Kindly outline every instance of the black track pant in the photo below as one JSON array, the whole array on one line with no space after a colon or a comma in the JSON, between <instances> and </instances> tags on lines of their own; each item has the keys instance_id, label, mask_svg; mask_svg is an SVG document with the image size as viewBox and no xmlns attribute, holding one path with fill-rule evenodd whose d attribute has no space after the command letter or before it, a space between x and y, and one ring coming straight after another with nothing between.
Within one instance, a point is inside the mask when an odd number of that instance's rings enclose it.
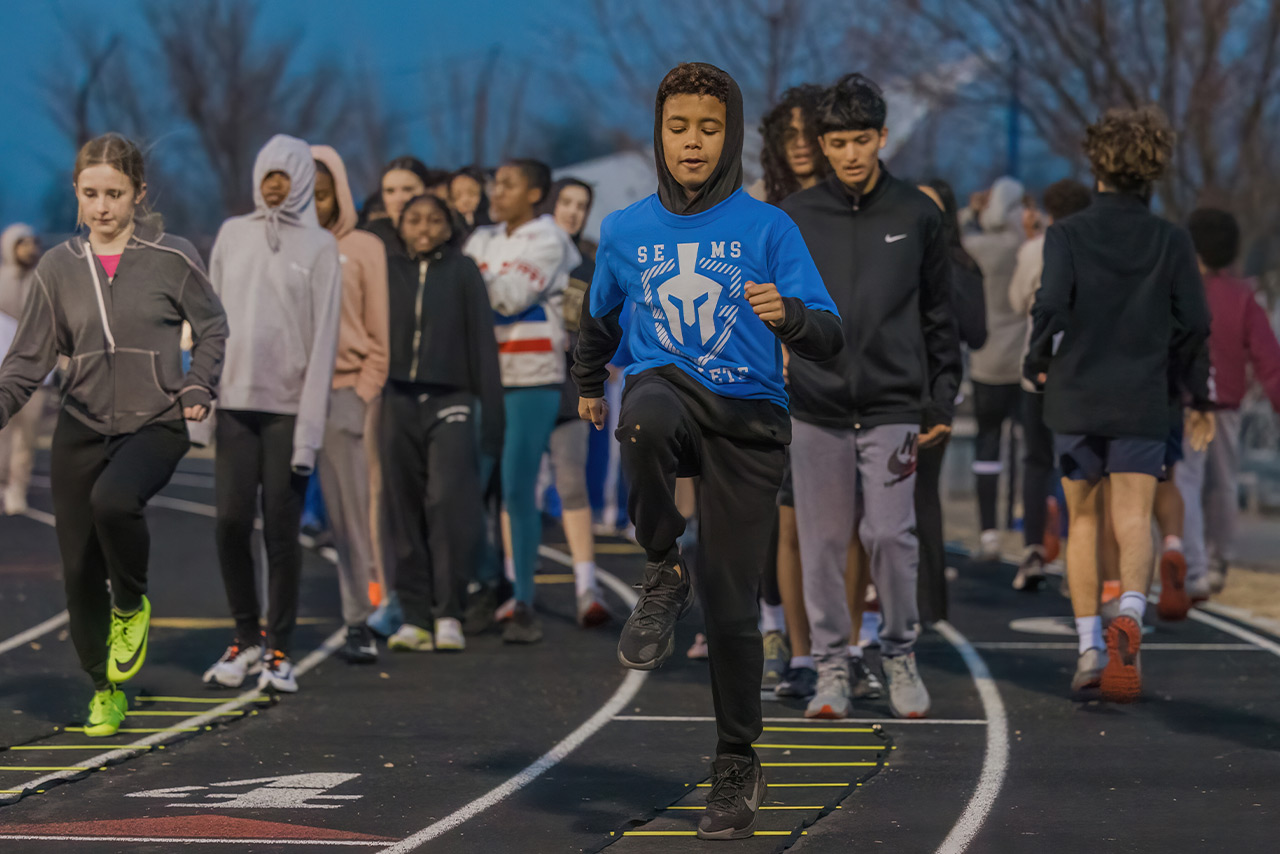
<instances>
[{"instance_id":1,"label":"black track pant","mask_svg":"<svg viewBox=\"0 0 1280 854\"><path fill-rule=\"evenodd\" d=\"M998 528L997 509L999 481L1004 469L1001 459L1001 443L1003 426L1006 421L1017 421L1020 415L1021 388L1018 384L990 385L974 381L973 385L977 432L973 470L976 475L981 527L984 531Z\"/></svg>"},{"instance_id":2,"label":"black track pant","mask_svg":"<svg viewBox=\"0 0 1280 854\"><path fill-rule=\"evenodd\" d=\"M51 476L56 529L63 566L71 637L83 669L90 675L97 690L105 689L111 606L126 612L137 610L146 591L150 540L144 513L146 502L166 485L190 445L185 425L180 421L151 424L132 434L107 437L89 428L64 410L59 416L52 443Z\"/></svg>"},{"instance_id":3,"label":"black track pant","mask_svg":"<svg viewBox=\"0 0 1280 854\"><path fill-rule=\"evenodd\" d=\"M436 618L462 619L466 585L480 560L485 518L479 472L474 396L466 392L450 391L438 393L424 388L394 383L385 388L380 428L385 500L394 547L394 581L407 623L432 631Z\"/></svg>"},{"instance_id":4,"label":"black track pant","mask_svg":"<svg viewBox=\"0 0 1280 854\"><path fill-rule=\"evenodd\" d=\"M944 541L942 502L940 496L940 480L948 441L918 451L914 499L919 547L918 606L922 622L931 623L946 619L948 614L948 594L945 573L946 559Z\"/></svg>"},{"instance_id":5,"label":"black track pant","mask_svg":"<svg viewBox=\"0 0 1280 854\"><path fill-rule=\"evenodd\" d=\"M1022 391L1023 413L1023 430L1025 447L1023 483L1024 542L1026 546L1043 545L1047 511L1047 500L1052 491L1056 466L1053 447L1054 443L1052 432L1043 420L1044 394Z\"/></svg>"},{"instance_id":6,"label":"black track pant","mask_svg":"<svg viewBox=\"0 0 1280 854\"><path fill-rule=\"evenodd\" d=\"M298 539L308 478L294 473L291 469L295 416L223 409L218 411L216 430L216 542L225 587L238 638L242 643L258 643L261 609L256 585L252 538L261 490L264 541L266 546L269 599L266 631L268 648L288 652L298 613L302 552Z\"/></svg>"},{"instance_id":7,"label":"black track pant","mask_svg":"<svg viewBox=\"0 0 1280 854\"><path fill-rule=\"evenodd\" d=\"M757 596L777 515L776 502L785 460L785 446L779 442L738 440L714 431L718 427L726 432L742 428L745 413L759 412L760 401L737 401L706 394L697 399L659 374L648 372L629 379L623 397L616 434L621 446L621 465L630 485L628 509L636 527L637 540L652 561L668 555L686 525L674 498L676 478L698 476L699 552L693 579L705 618L712 690L719 741L717 752L744 752L762 732L760 690L763 656Z\"/></svg>"}]
</instances>

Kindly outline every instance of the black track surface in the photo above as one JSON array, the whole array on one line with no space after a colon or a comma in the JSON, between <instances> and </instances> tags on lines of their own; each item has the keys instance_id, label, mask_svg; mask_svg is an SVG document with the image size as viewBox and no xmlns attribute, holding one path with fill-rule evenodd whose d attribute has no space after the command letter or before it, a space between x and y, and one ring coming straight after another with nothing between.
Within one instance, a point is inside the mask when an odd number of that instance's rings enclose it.
<instances>
[{"instance_id":1,"label":"black track surface","mask_svg":"<svg viewBox=\"0 0 1280 854\"><path fill-rule=\"evenodd\" d=\"M168 852L183 845L83 839L90 833L121 833L84 823L125 820L129 836L146 836L163 821L187 827L186 835L228 840L282 832L348 834L347 841L402 840L500 787L589 719L624 682L613 652L618 624L588 632L575 627L571 582L539 585L545 643L531 648L505 648L494 633L471 639L465 654L384 654L377 665L355 668L331 656L302 678L299 695L255 704L165 746L18 799L1 794L0 835L68 835L77 839L0 839L3 852ZM1202 623L1160 624L1146 639L1144 700L1128 708L1072 701L1066 692L1075 658L1074 648L994 648L986 644L1074 644L1073 638L1012 631L1011 619L1067 615L1070 607L1054 590L1026 596L1008 589L1009 568L970 565L956 555L961 577L953 586L952 624L973 643L991 671L1007 714L1009 765L998 796L969 852L1275 852L1280 816L1275 793L1280 757L1280 657L1265 650L1222 647L1245 641ZM766 732L762 743L857 746L854 750L762 749L764 762L865 762L866 766L768 767L769 780L841 785L772 788L767 805L816 808L761 811L757 828L786 834L720 846L742 852L936 851L961 816L978 783L988 741L983 707L964 659L941 635L929 631L918 646L922 672L933 696L933 723L896 723L881 700L854 705L857 723L805 724L800 705L766 701L767 726L803 729ZM696 612L679 628L677 656L642 685L622 715L691 717L691 721L612 720L539 778L417 849L426 852L684 852L708 846L687 836L623 836L625 832L693 831L699 811L667 809L699 804L715 738L705 663L683 657L699 626ZM62 628L0 656L0 746L78 744L94 741L62 729L82 716L89 690ZM150 511L153 535L152 596L155 617L218 619L226 615L208 516L157 506ZM0 642L63 609L53 530L29 518L0 518ZM230 638L229 627L155 627L148 665L129 690L132 710L200 712L213 707L184 701L138 702L137 696L232 699L237 693L207 691L198 678ZM358 796L325 809L195 807L217 788L196 790L185 799L124 797L142 791L321 772L360 775L325 793ZM339 628L337 586L331 564L308 553L295 658L300 659ZM8 750L0 751L0 766L73 766L96 751ZM267 841L194 845L199 851L383 851L379 843L346 848ZM163 495L208 506L213 501L207 463L187 461L184 482ZM639 577L642 559L618 542L599 562L628 585ZM125 726L166 727L183 716L139 716ZM0 789L8 789L40 773L0 771ZM103 741L102 752L145 736L124 734ZM1165 643L1214 645L1206 650L1161 650ZM48 512L48 492L34 491L33 504ZM568 571L547 559L546 573Z\"/></svg>"}]
</instances>

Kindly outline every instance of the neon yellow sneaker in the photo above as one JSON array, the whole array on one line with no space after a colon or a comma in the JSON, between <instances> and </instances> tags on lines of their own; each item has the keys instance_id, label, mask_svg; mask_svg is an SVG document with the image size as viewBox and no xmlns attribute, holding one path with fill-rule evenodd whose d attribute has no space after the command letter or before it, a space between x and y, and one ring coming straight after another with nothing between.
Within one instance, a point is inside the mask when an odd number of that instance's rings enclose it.
<instances>
[{"instance_id":1,"label":"neon yellow sneaker","mask_svg":"<svg viewBox=\"0 0 1280 854\"><path fill-rule=\"evenodd\" d=\"M84 728L85 735L91 737L105 737L115 735L127 714L127 699L123 691L112 688L95 692L89 706L89 715Z\"/></svg>"},{"instance_id":2,"label":"neon yellow sneaker","mask_svg":"<svg viewBox=\"0 0 1280 854\"><path fill-rule=\"evenodd\" d=\"M149 599L143 595L141 607L135 612L127 617L121 616L113 610L111 621L107 675L109 681L116 684L125 682L133 677L141 668L146 658L151 610Z\"/></svg>"}]
</instances>

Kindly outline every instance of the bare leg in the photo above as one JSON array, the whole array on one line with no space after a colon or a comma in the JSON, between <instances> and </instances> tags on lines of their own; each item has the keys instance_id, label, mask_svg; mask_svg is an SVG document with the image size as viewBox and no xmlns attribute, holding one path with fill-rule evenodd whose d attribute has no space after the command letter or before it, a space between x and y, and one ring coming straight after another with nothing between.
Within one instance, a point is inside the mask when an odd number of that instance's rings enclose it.
<instances>
[{"instance_id":1,"label":"bare leg","mask_svg":"<svg viewBox=\"0 0 1280 854\"><path fill-rule=\"evenodd\" d=\"M802 567L800 558L798 533L794 507L780 506L778 510L779 516L779 537L777 561L779 590L781 594L782 604L793 656L802 657L811 655L810 634L804 600Z\"/></svg>"},{"instance_id":2,"label":"bare leg","mask_svg":"<svg viewBox=\"0 0 1280 854\"><path fill-rule=\"evenodd\" d=\"M850 645L857 645L860 637L863 615L866 608L866 594L870 579L869 559L861 543L855 530L847 553L846 570L846 588L851 619Z\"/></svg>"},{"instance_id":3,"label":"bare leg","mask_svg":"<svg viewBox=\"0 0 1280 854\"><path fill-rule=\"evenodd\" d=\"M574 510L566 510L562 512L562 522L572 559L575 564L580 564L594 561L594 537L592 529L592 510L588 507Z\"/></svg>"},{"instance_id":4,"label":"bare leg","mask_svg":"<svg viewBox=\"0 0 1280 854\"><path fill-rule=\"evenodd\" d=\"M1154 550L1150 527L1157 482L1151 475L1126 473L1111 475L1113 497L1111 514L1120 550L1120 574L1123 590L1148 593L1153 572Z\"/></svg>"},{"instance_id":5,"label":"bare leg","mask_svg":"<svg viewBox=\"0 0 1280 854\"><path fill-rule=\"evenodd\" d=\"M1098 546L1100 530L1101 484L1062 479L1070 520L1070 534L1067 547L1067 572L1073 610L1076 617L1090 617L1099 615L1100 582L1098 560Z\"/></svg>"},{"instance_id":6,"label":"bare leg","mask_svg":"<svg viewBox=\"0 0 1280 854\"><path fill-rule=\"evenodd\" d=\"M1167 479L1156 486L1154 502L1154 513L1161 535L1165 537L1173 536L1181 539L1184 530L1185 516L1185 503L1174 479L1174 471L1176 467L1171 467Z\"/></svg>"},{"instance_id":7,"label":"bare leg","mask_svg":"<svg viewBox=\"0 0 1280 854\"><path fill-rule=\"evenodd\" d=\"M1101 506L1099 514L1099 534L1097 552L1100 578L1103 582L1120 581L1120 557L1119 546L1111 516L1111 489L1109 480L1104 478L1101 484L1099 499Z\"/></svg>"}]
</instances>

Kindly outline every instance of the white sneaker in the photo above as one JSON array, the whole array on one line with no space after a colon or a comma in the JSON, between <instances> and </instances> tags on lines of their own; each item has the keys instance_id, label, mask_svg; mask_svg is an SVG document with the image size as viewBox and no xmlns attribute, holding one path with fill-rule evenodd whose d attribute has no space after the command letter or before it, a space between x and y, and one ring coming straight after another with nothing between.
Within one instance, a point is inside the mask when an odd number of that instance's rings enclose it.
<instances>
[{"instance_id":1,"label":"white sneaker","mask_svg":"<svg viewBox=\"0 0 1280 854\"><path fill-rule=\"evenodd\" d=\"M850 709L850 691L848 661L843 658L818 662L818 673L816 690L805 711L805 718L836 720L848 717Z\"/></svg>"},{"instance_id":2,"label":"white sneaker","mask_svg":"<svg viewBox=\"0 0 1280 854\"><path fill-rule=\"evenodd\" d=\"M452 618L444 618L436 620L435 627L434 647L435 651L464 651L466 644L460 621Z\"/></svg>"},{"instance_id":3,"label":"white sneaker","mask_svg":"<svg viewBox=\"0 0 1280 854\"><path fill-rule=\"evenodd\" d=\"M283 693L296 693L298 689L294 665L285 653L279 650L274 650L263 660L261 673L258 685L260 691L271 689Z\"/></svg>"},{"instance_id":4,"label":"white sneaker","mask_svg":"<svg viewBox=\"0 0 1280 854\"><path fill-rule=\"evenodd\" d=\"M980 545L978 559L984 561L991 561L1000 558L1001 542L1000 531L993 529L983 530L980 536Z\"/></svg>"},{"instance_id":5,"label":"white sneaker","mask_svg":"<svg viewBox=\"0 0 1280 854\"><path fill-rule=\"evenodd\" d=\"M397 651L431 651L435 648L432 633L422 628L406 623L401 626L388 640L388 648Z\"/></svg>"},{"instance_id":6,"label":"white sneaker","mask_svg":"<svg viewBox=\"0 0 1280 854\"><path fill-rule=\"evenodd\" d=\"M930 697L919 675L914 652L903 655L882 658L882 666L889 689L890 709L896 718L925 718L930 708Z\"/></svg>"},{"instance_id":7,"label":"white sneaker","mask_svg":"<svg viewBox=\"0 0 1280 854\"><path fill-rule=\"evenodd\" d=\"M237 642L230 645L219 660L205 672L202 678L205 684L215 684L229 688L239 688L248 676L261 671L262 649L261 645L245 646Z\"/></svg>"}]
</instances>

